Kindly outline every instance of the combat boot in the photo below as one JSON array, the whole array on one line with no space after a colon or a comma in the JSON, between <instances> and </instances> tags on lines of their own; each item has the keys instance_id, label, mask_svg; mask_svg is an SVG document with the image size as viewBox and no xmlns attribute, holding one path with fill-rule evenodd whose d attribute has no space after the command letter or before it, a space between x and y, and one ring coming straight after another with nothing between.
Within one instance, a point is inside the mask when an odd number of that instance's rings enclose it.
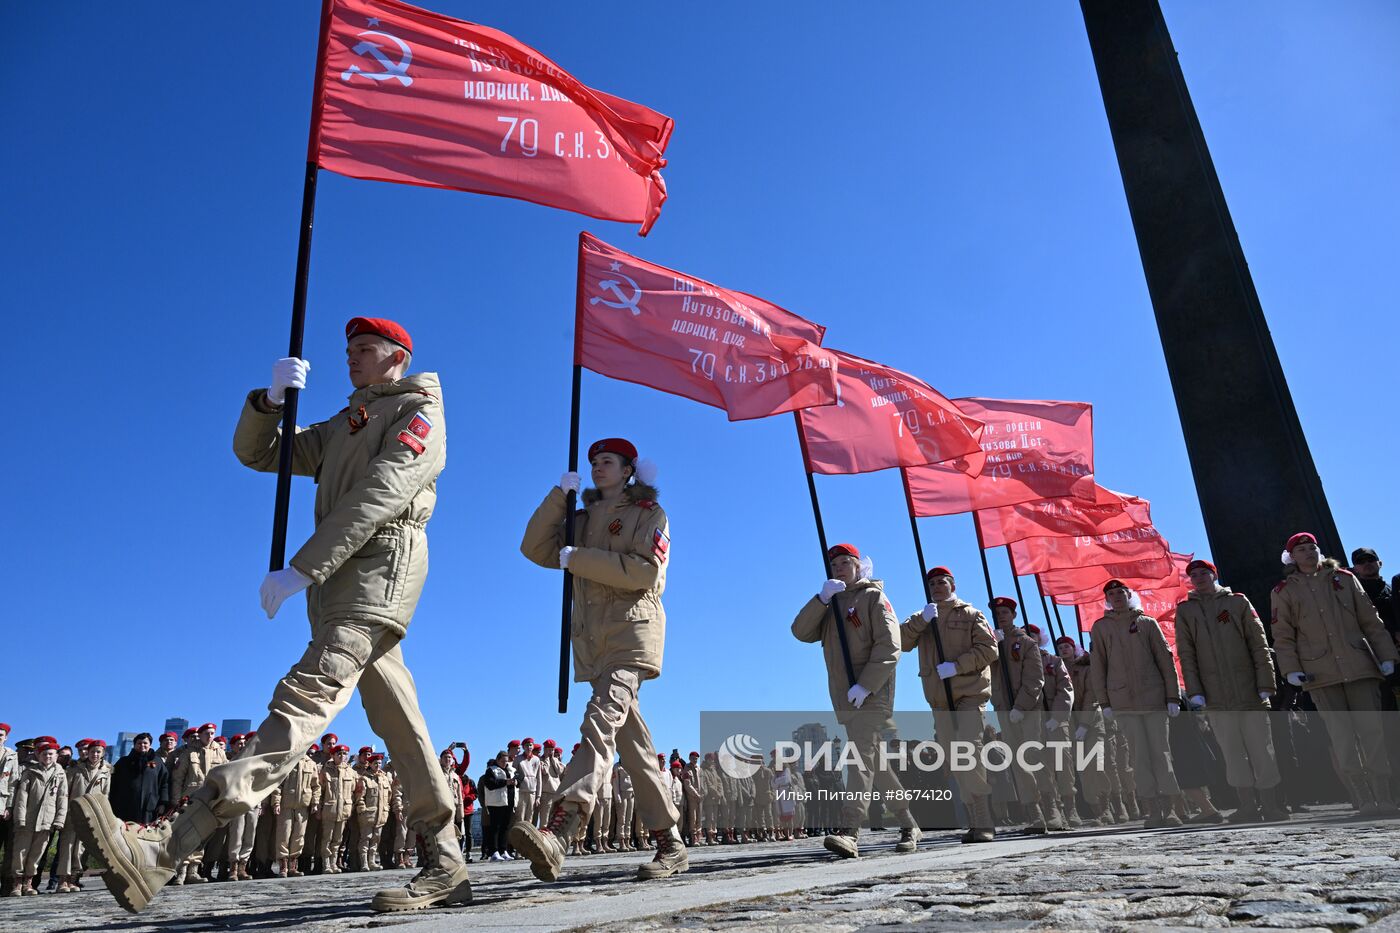
<instances>
[{"instance_id":1,"label":"combat boot","mask_svg":"<svg viewBox=\"0 0 1400 933\"><path fill-rule=\"evenodd\" d=\"M530 861L532 872L537 879L548 882L557 880L568 850L565 841L575 838L584 820L582 812L576 803L566 801L556 804L548 824L544 829L538 829L522 821L516 821L509 830L509 838L514 849Z\"/></svg>"},{"instance_id":2,"label":"combat boot","mask_svg":"<svg viewBox=\"0 0 1400 933\"><path fill-rule=\"evenodd\" d=\"M1061 809L1067 828L1079 828L1085 825L1085 821L1081 819L1078 813L1076 798L1072 792L1060 796Z\"/></svg>"},{"instance_id":3,"label":"combat boot","mask_svg":"<svg viewBox=\"0 0 1400 933\"><path fill-rule=\"evenodd\" d=\"M656 854L652 861L638 866L637 880L650 880L668 877L688 870L688 853L677 828L674 826L665 830L655 830L651 834L655 844Z\"/></svg>"},{"instance_id":4,"label":"combat boot","mask_svg":"<svg viewBox=\"0 0 1400 933\"><path fill-rule=\"evenodd\" d=\"M1152 801L1159 814L1157 826L1163 828L1171 828L1183 825L1182 821L1175 813L1173 807L1173 799L1169 796L1159 796Z\"/></svg>"},{"instance_id":5,"label":"combat boot","mask_svg":"<svg viewBox=\"0 0 1400 933\"><path fill-rule=\"evenodd\" d=\"M1240 787L1235 789L1240 801L1240 807L1226 818L1230 824L1244 824L1261 822L1263 818L1260 807L1260 800L1253 787Z\"/></svg>"},{"instance_id":6,"label":"combat boot","mask_svg":"<svg viewBox=\"0 0 1400 933\"><path fill-rule=\"evenodd\" d=\"M1278 786L1270 788L1257 790L1262 820L1267 822L1288 821L1292 818L1286 807L1281 804L1278 798Z\"/></svg>"},{"instance_id":7,"label":"combat boot","mask_svg":"<svg viewBox=\"0 0 1400 933\"><path fill-rule=\"evenodd\" d=\"M96 851L108 868L102 875L102 880L123 908L133 913L143 910L162 886L173 878L181 864L217 830L219 822L206 803L198 799L189 801L183 811L172 820L162 820L148 826L120 821L115 816L105 795L85 795L75 799L75 831L85 845ZM190 870L196 872L198 867L191 863Z\"/></svg>"},{"instance_id":8,"label":"combat boot","mask_svg":"<svg viewBox=\"0 0 1400 933\"><path fill-rule=\"evenodd\" d=\"M1140 806L1136 795L1125 791L1122 796L1125 804L1129 820L1135 821L1141 819L1145 819L1146 814Z\"/></svg>"},{"instance_id":9,"label":"combat boot","mask_svg":"<svg viewBox=\"0 0 1400 933\"><path fill-rule=\"evenodd\" d=\"M1122 824L1131 821L1133 818L1127 808L1122 794L1113 795L1110 803L1113 815L1113 820L1115 824Z\"/></svg>"},{"instance_id":10,"label":"combat boot","mask_svg":"<svg viewBox=\"0 0 1400 933\"><path fill-rule=\"evenodd\" d=\"M901 828L900 838L893 850L897 853L908 853L916 851L918 842L922 834L920 829L910 810L906 809L897 812L896 818Z\"/></svg>"},{"instance_id":11,"label":"combat boot","mask_svg":"<svg viewBox=\"0 0 1400 933\"><path fill-rule=\"evenodd\" d=\"M206 883L207 879L202 876L199 872L200 864L198 861L191 861L186 865L185 876L185 884L199 884Z\"/></svg>"},{"instance_id":12,"label":"combat boot","mask_svg":"<svg viewBox=\"0 0 1400 933\"><path fill-rule=\"evenodd\" d=\"M1021 831L1025 834L1044 834L1048 832L1048 826L1039 806L1035 800L1021 802L1027 818L1027 824Z\"/></svg>"},{"instance_id":13,"label":"combat boot","mask_svg":"<svg viewBox=\"0 0 1400 933\"><path fill-rule=\"evenodd\" d=\"M35 886L35 882L39 876L26 876L22 879L22 883L20 893L21 896L36 896L40 893Z\"/></svg>"},{"instance_id":14,"label":"combat boot","mask_svg":"<svg viewBox=\"0 0 1400 933\"><path fill-rule=\"evenodd\" d=\"M855 858L859 856L858 843L859 828L842 829L825 837L823 842L824 848L833 853L844 858Z\"/></svg>"},{"instance_id":15,"label":"combat boot","mask_svg":"<svg viewBox=\"0 0 1400 933\"><path fill-rule=\"evenodd\" d=\"M969 813L970 828L961 838L962 843L967 844L990 842L994 840L995 836L989 796L973 796L968 807Z\"/></svg>"},{"instance_id":16,"label":"combat boot","mask_svg":"<svg viewBox=\"0 0 1400 933\"><path fill-rule=\"evenodd\" d=\"M1389 819L1400 815L1400 809L1397 809L1391 790L1388 776L1372 775L1369 784L1372 799L1370 805L1362 811L1361 816L1374 819Z\"/></svg>"},{"instance_id":17,"label":"combat boot","mask_svg":"<svg viewBox=\"0 0 1400 933\"><path fill-rule=\"evenodd\" d=\"M1041 811L1044 816L1047 831L1065 831L1069 828L1059 808L1057 798L1051 793L1041 795Z\"/></svg>"},{"instance_id":18,"label":"combat boot","mask_svg":"<svg viewBox=\"0 0 1400 933\"><path fill-rule=\"evenodd\" d=\"M425 824L418 824L413 827L422 840L425 849L424 866L408 883L401 887L380 890L372 898L370 908L377 912L389 912L415 910L437 905L468 904L472 902L472 890L467 868L461 857L451 821L435 832Z\"/></svg>"}]
</instances>

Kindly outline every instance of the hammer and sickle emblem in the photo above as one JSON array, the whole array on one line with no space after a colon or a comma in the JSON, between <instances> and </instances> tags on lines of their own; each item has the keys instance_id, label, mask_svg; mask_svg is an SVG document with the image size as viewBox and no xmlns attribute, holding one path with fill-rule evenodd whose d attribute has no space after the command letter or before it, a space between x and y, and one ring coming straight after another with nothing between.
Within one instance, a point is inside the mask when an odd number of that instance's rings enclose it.
<instances>
[{"instance_id":1,"label":"hammer and sickle emblem","mask_svg":"<svg viewBox=\"0 0 1400 933\"><path fill-rule=\"evenodd\" d=\"M352 50L357 55L368 55L377 61L384 70L380 72L366 72L356 65L352 65L341 74L342 81L349 81L352 75L359 74L376 81L384 81L392 78L398 80L404 87L411 86L413 79L405 74L412 61L412 50L407 44L395 36L382 32L371 30L359 34L361 36L380 36L397 44L402 53L400 62L393 62L384 54L379 45L369 40L362 41L355 45Z\"/></svg>"},{"instance_id":2,"label":"hammer and sickle emblem","mask_svg":"<svg viewBox=\"0 0 1400 933\"><path fill-rule=\"evenodd\" d=\"M641 313L638 304L642 291L636 282L630 277L619 272L615 272L621 279L625 279L632 289L632 293L630 297L624 294L618 281L611 279L606 279L599 282L599 287L604 291L611 291L619 300L615 302L600 296L590 298L590 305L602 304L614 308L621 309L625 308L630 309L632 315L638 317Z\"/></svg>"}]
</instances>

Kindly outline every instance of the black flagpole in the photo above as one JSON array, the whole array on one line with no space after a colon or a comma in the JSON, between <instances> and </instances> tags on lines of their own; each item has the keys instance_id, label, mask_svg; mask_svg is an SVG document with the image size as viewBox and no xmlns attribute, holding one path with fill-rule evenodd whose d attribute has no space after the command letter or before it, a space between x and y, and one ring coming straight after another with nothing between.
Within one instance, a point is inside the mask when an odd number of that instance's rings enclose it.
<instances>
[{"instance_id":1,"label":"black flagpole","mask_svg":"<svg viewBox=\"0 0 1400 933\"><path fill-rule=\"evenodd\" d=\"M580 322L584 281L584 265L580 254L576 283L576 312L574 332L574 361L572 373L570 432L567 460L569 472L577 472L581 405L581 333ZM567 712L571 647L571 630L573 591L573 576L566 568L563 573L558 692L558 708L560 715ZM565 546L574 546L576 498L575 491L566 491ZM580 232L580 249L585 234Z\"/></svg>"},{"instance_id":2,"label":"black flagpole","mask_svg":"<svg viewBox=\"0 0 1400 933\"><path fill-rule=\"evenodd\" d=\"M1034 577L1042 608L1048 630L1052 631L1050 615L1046 597L1040 584L1039 575L1035 573ZM1062 622L1059 618L1057 610L1055 620L1058 625L1059 637L1065 637L1065 630Z\"/></svg>"},{"instance_id":3,"label":"black flagpole","mask_svg":"<svg viewBox=\"0 0 1400 933\"><path fill-rule=\"evenodd\" d=\"M832 578L831 563L813 473L806 469L806 477L826 575L828 579ZM851 659L844 622L839 603L839 594L833 594L830 603L834 616L845 668L850 686L855 686L857 679ZM793 411L794 417L805 468L809 461L807 446L800 418L800 411Z\"/></svg>"},{"instance_id":4,"label":"black flagpole","mask_svg":"<svg viewBox=\"0 0 1400 933\"><path fill-rule=\"evenodd\" d=\"M931 588L927 576L927 567L923 550L906 468L900 469L920 573L927 602L932 602ZM936 651L940 663L947 661L942 641L937 618L930 625ZM945 688L950 713L955 712L955 699L948 680L944 679L943 684Z\"/></svg>"},{"instance_id":5,"label":"black flagpole","mask_svg":"<svg viewBox=\"0 0 1400 933\"><path fill-rule=\"evenodd\" d=\"M978 551L981 562L987 594L989 611L992 615L991 620L994 636L1001 630L995 619L995 608L990 604L994 598L989 568L985 553L984 540L976 512L970 513L973 521ZM999 663L1008 703L1008 711L1014 707L1015 697L1009 674L1009 661L1004 637L997 639ZM1020 801L1019 789L1014 779L1011 782L1014 795Z\"/></svg>"},{"instance_id":6,"label":"black flagpole","mask_svg":"<svg viewBox=\"0 0 1400 933\"><path fill-rule=\"evenodd\" d=\"M330 18L330 0L323 0L313 90L312 110L305 172L288 356L298 358L302 357L305 314L318 168L318 156L322 106L322 82ZM279 450L278 469L269 570L276 571L284 568L299 390L294 387L285 390Z\"/></svg>"}]
</instances>

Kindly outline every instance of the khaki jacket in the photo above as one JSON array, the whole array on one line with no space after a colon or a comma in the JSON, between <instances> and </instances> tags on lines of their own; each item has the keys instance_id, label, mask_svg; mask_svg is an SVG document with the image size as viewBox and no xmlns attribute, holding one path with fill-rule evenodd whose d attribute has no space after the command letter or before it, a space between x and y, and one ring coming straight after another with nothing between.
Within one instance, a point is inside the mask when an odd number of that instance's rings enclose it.
<instances>
[{"instance_id":1,"label":"khaki jacket","mask_svg":"<svg viewBox=\"0 0 1400 933\"><path fill-rule=\"evenodd\" d=\"M355 801L355 791L359 777L350 765L338 766L331 761L321 767L320 777L321 818L336 821L348 820L353 812Z\"/></svg>"},{"instance_id":2,"label":"khaki jacket","mask_svg":"<svg viewBox=\"0 0 1400 933\"><path fill-rule=\"evenodd\" d=\"M218 743L211 742L207 748L196 742L182 747L179 751L170 780L172 802L177 802L200 788L213 768L225 763L228 759L225 751Z\"/></svg>"},{"instance_id":3,"label":"khaki jacket","mask_svg":"<svg viewBox=\"0 0 1400 933\"><path fill-rule=\"evenodd\" d=\"M1044 678L1042 706L1058 721L1062 723L1067 721L1067 714L1072 710L1075 699L1075 688L1063 660L1057 655L1042 651Z\"/></svg>"},{"instance_id":4,"label":"khaki jacket","mask_svg":"<svg viewBox=\"0 0 1400 933\"><path fill-rule=\"evenodd\" d=\"M902 651L918 650L919 670L926 699L934 710L948 709L947 693L936 671L937 665L945 660L955 661L958 673L949 681L956 706L964 707L969 701L980 708L991 696L990 666L996 657L996 642L985 616L973 606L955 597L938 604L937 626L945 657L939 657L930 624L924 620L922 612L913 615L900 625L900 640Z\"/></svg>"},{"instance_id":5,"label":"khaki jacket","mask_svg":"<svg viewBox=\"0 0 1400 933\"><path fill-rule=\"evenodd\" d=\"M1263 624L1247 598L1224 587L1218 587L1213 593L1203 595L1194 591L1178 605L1176 616L1176 647L1187 697L1203 695L1210 710L1260 710L1268 708L1257 696L1260 691L1274 692L1276 681Z\"/></svg>"},{"instance_id":6,"label":"khaki jacket","mask_svg":"<svg viewBox=\"0 0 1400 933\"><path fill-rule=\"evenodd\" d=\"M45 769L33 763L24 769L16 786L11 806L11 817L14 827L28 829L36 833L48 831L65 826L69 799L68 786L64 770L57 763Z\"/></svg>"},{"instance_id":7,"label":"khaki jacket","mask_svg":"<svg viewBox=\"0 0 1400 933\"><path fill-rule=\"evenodd\" d=\"M1092 626L1091 681L1094 697L1101 707L1108 707L1117 712L1138 711L1165 712L1167 702L1179 700L1180 692L1173 659L1157 619L1132 608L1124 610L1110 610Z\"/></svg>"},{"instance_id":8,"label":"khaki jacket","mask_svg":"<svg viewBox=\"0 0 1400 933\"><path fill-rule=\"evenodd\" d=\"M774 773L767 765L762 765L753 776L755 805L769 806L773 803L775 794L773 785Z\"/></svg>"},{"instance_id":9,"label":"khaki jacket","mask_svg":"<svg viewBox=\"0 0 1400 933\"><path fill-rule=\"evenodd\" d=\"M547 758L543 758L540 770L541 797L554 795L560 786L564 768L563 762L551 753Z\"/></svg>"},{"instance_id":10,"label":"khaki jacket","mask_svg":"<svg viewBox=\"0 0 1400 933\"><path fill-rule=\"evenodd\" d=\"M586 507L575 512L575 547L568 569L574 575L572 641L575 681L592 681L609 670L621 667L639 668L648 679L660 675L665 636L665 615L662 603L670 547L669 525L654 488L639 483L629 486L611 506L599 501L596 489L585 490L582 497ZM537 565L557 569L564 541L566 496L558 486L553 487L529 520L521 545L522 554Z\"/></svg>"},{"instance_id":11,"label":"khaki jacket","mask_svg":"<svg viewBox=\"0 0 1400 933\"><path fill-rule=\"evenodd\" d=\"M1273 589L1272 601L1272 627L1279 668L1285 675L1300 671L1312 676L1305 690L1364 679L1381 679L1378 661L1397 661L1397 649L1356 577L1329 558L1314 574L1292 573Z\"/></svg>"},{"instance_id":12,"label":"khaki jacket","mask_svg":"<svg viewBox=\"0 0 1400 933\"><path fill-rule=\"evenodd\" d=\"M1036 642L1018 626L1006 634L999 647L998 654L992 665L991 676L994 708L1001 711L1017 709L1023 712L1040 711L1043 707L1045 672L1042 652ZM1006 691L1006 679L1001 672L1003 660L1005 660L1013 697L1008 699Z\"/></svg>"},{"instance_id":13,"label":"khaki jacket","mask_svg":"<svg viewBox=\"0 0 1400 933\"><path fill-rule=\"evenodd\" d=\"M436 479L445 464L445 428L441 387L436 374L424 373L354 391L346 409L327 420L296 431L292 472L316 478L315 531L289 563L314 581L308 592L308 605L314 617L381 623L402 637L420 597L428 566L425 528L436 503ZM281 413L266 406L264 389L248 394L234 437L234 450L242 464L267 473L277 471Z\"/></svg>"},{"instance_id":14,"label":"khaki jacket","mask_svg":"<svg viewBox=\"0 0 1400 933\"><path fill-rule=\"evenodd\" d=\"M710 762L702 762L700 770L700 785L704 798L714 804L718 804L723 800L725 788L717 766Z\"/></svg>"},{"instance_id":15,"label":"khaki jacket","mask_svg":"<svg viewBox=\"0 0 1400 933\"><path fill-rule=\"evenodd\" d=\"M1071 722L1076 729L1081 725L1088 727L1085 741L1093 742L1104 735L1104 722L1092 690L1091 663L1090 656L1086 653L1077 657L1068 667L1073 689L1073 700Z\"/></svg>"},{"instance_id":16,"label":"khaki jacket","mask_svg":"<svg viewBox=\"0 0 1400 933\"><path fill-rule=\"evenodd\" d=\"M378 773L367 771L360 775L356 782L354 793L357 813L361 824L381 827L387 823L392 803L392 776L381 769ZM460 818L462 803L460 779L452 771L452 778L457 779L455 789L457 814Z\"/></svg>"},{"instance_id":17,"label":"khaki jacket","mask_svg":"<svg viewBox=\"0 0 1400 933\"><path fill-rule=\"evenodd\" d=\"M801 609L791 626L792 633L798 640L809 643L822 642L827 672L830 698L839 723L849 723L858 712L846 697L851 687L845 668L837 624L843 625L857 683L870 692L859 711L863 714L893 711L896 667L900 653L899 623L890 602L884 595L881 581L861 579L836 596L830 604L824 604L814 595ZM837 621L835 613L837 605L845 618Z\"/></svg>"},{"instance_id":18,"label":"khaki jacket","mask_svg":"<svg viewBox=\"0 0 1400 933\"><path fill-rule=\"evenodd\" d=\"M454 768L447 768L444 773L448 785L449 795L453 799L454 813L453 818L456 823L462 822L465 816L462 780Z\"/></svg>"},{"instance_id":19,"label":"khaki jacket","mask_svg":"<svg viewBox=\"0 0 1400 933\"><path fill-rule=\"evenodd\" d=\"M13 793L21 771L17 754L14 749L7 746L0 746L0 813L9 808Z\"/></svg>"},{"instance_id":20,"label":"khaki jacket","mask_svg":"<svg viewBox=\"0 0 1400 933\"><path fill-rule=\"evenodd\" d=\"M273 804L293 810L310 809L314 810L320 804L320 790L319 767L310 756L303 754L276 791L277 797Z\"/></svg>"},{"instance_id":21,"label":"khaki jacket","mask_svg":"<svg viewBox=\"0 0 1400 933\"><path fill-rule=\"evenodd\" d=\"M106 761L102 761L95 767L91 767L84 761L76 764L68 770L68 794L70 799L91 794L110 796L112 768Z\"/></svg>"}]
</instances>

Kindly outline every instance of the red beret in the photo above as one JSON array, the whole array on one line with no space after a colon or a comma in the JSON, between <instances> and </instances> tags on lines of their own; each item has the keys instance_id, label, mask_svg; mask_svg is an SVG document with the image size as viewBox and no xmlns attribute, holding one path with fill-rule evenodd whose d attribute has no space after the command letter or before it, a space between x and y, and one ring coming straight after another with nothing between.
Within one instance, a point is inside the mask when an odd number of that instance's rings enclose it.
<instances>
[{"instance_id":1,"label":"red beret","mask_svg":"<svg viewBox=\"0 0 1400 933\"><path fill-rule=\"evenodd\" d=\"M346 338L347 342L357 336L369 334L381 337L399 345L411 353L413 349L411 337L401 325L391 320L380 318L354 317L346 325Z\"/></svg>"},{"instance_id":2,"label":"red beret","mask_svg":"<svg viewBox=\"0 0 1400 933\"><path fill-rule=\"evenodd\" d=\"M58 751L58 747L56 743L45 741L40 741L34 745L34 752L39 753L48 750Z\"/></svg>"},{"instance_id":3,"label":"red beret","mask_svg":"<svg viewBox=\"0 0 1400 933\"><path fill-rule=\"evenodd\" d=\"M994 598L991 602L992 609L999 608L1008 608L1014 610L1018 610L1018 605L1016 601L1010 597L1001 596Z\"/></svg>"},{"instance_id":4,"label":"red beret","mask_svg":"<svg viewBox=\"0 0 1400 933\"><path fill-rule=\"evenodd\" d=\"M581 743L575 743L574 747L573 745L572 751L576 752L581 746Z\"/></svg>"},{"instance_id":5,"label":"red beret","mask_svg":"<svg viewBox=\"0 0 1400 933\"><path fill-rule=\"evenodd\" d=\"M1302 532L1294 535L1288 539L1286 546L1286 550L1291 551L1297 546L1304 543L1311 543L1317 546L1317 539L1312 533Z\"/></svg>"},{"instance_id":6,"label":"red beret","mask_svg":"<svg viewBox=\"0 0 1400 933\"><path fill-rule=\"evenodd\" d=\"M607 452L614 453L629 462L637 459L638 455L636 447L630 442L622 438L606 438L594 442L589 448L587 458L590 462L599 454Z\"/></svg>"},{"instance_id":7,"label":"red beret","mask_svg":"<svg viewBox=\"0 0 1400 933\"><path fill-rule=\"evenodd\" d=\"M1041 634L1041 630L1035 623L1027 623L1024 627L1027 634L1038 641Z\"/></svg>"},{"instance_id":8,"label":"red beret","mask_svg":"<svg viewBox=\"0 0 1400 933\"><path fill-rule=\"evenodd\" d=\"M513 747L519 747L522 743L518 740L510 740L508 743L508 748Z\"/></svg>"},{"instance_id":9,"label":"red beret","mask_svg":"<svg viewBox=\"0 0 1400 933\"><path fill-rule=\"evenodd\" d=\"M544 747L555 747L556 744L554 739L547 739L543 743Z\"/></svg>"},{"instance_id":10,"label":"red beret","mask_svg":"<svg viewBox=\"0 0 1400 933\"><path fill-rule=\"evenodd\" d=\"M179 739L179 736L175 732L171 731L166 732L162 733L161 738L168 736Z\"/></svg>"},{"instance_id":11,"label":"red beret","mask_svg":"<svg viewBox=\"0 0 1400 933\"><path fill-rule=\"evenodd\" d=\"M955 577L951 570L943 566L936 566L928 571L925 578L930 580L935 577L942 576L946 576L950 578Z\"/></svg>"},{"instance_id":12,"label":"red beret","mask_svg":"<svg viewBox=\"0 0 1400 933\"><path fill-rule=\"evenodd\" d=\"M522 744L526 743L535 744L531 737L527 737L522 740Z\"/></svg>"},{"instance_id":13,"label":"red beret","mask_svg":"<svg viewBox=\"0 0 1400 933\"><path fill-rule=\"evenodd\" d=\"M358 752L360 754L374 753L372 746L367 745L361 747Z\"/></svg>"},{"instance_id":14,"label":"red beret","mask_svg":"<svg viewBox=\"0 0 1400 933\"><path fill-rule=\"evenodd\" d=\"M1077 647L1076 641L1068 636L1062 636L1054 640L1055 647L1057 647L1062 644L1068 644L1073 647Z\"/></svg>"},{"instance_id":15,"label":"red beret","mask_svg":"<svg viewBox=\"0 0 1400 933\"><path fill-rule=\"evenodd\" d=\"M12 731L11 726L7 723L0 722L0 731L4 731L8 734Z\"/></svg>"},{"instance_id":16,"label":"red beret","mask_svg":"<svg viewBox=\"0 0 1400 933\"><path fill-rule=\"evenodd\" d=\"M1103 591L1106 595L1111 590L1118 589L1129 590L1128 586L1120 580L1114 579L1104 585Z\"/></svg>"},{"instance_id":17,"label":"red beret","mask_svg":"<svg viewBox=\"0 0 1400 933\"><path fill-rule=\"evenodd\" d=\"M246 740L246 735L240 733L232 736L229 740L235 742L241 740Z\"/></svg>"},{"instance_id":18,"label":"red beret","mask_svg":"<svg viewBox=\"0 0 1400 933\"><path fill-rule=\"evenodd\" d=\"M257 736L257 731L253 730L246 733L245 735L245 739L250 740Z\"/></svg>"},{"instance_id":19,"label":"red beret","mask_svg":"<svg viewBox=\"0 0 1400 933\"><path fill-rule=\"evenodd\" d=\"M679 769L683 769L684 765L681 760L678 759L671 762L670 766L672 770Z\"/></svg>"},{"instance_id":20,"label":"red beret","mask_svg":"<svg viewBox=\"0 0 1400 933\"><path fill-rule=\"evenodd\" d=\"M209 722L198 727L198 731L203 731L206 729L217 732L218 728L215 723Z\"/></svg>"},{"instance_id":21,"label":"red beret","mask_svg":"<svg viewBox=\"0 0 1400 933\"><path fill-rule=\"evenodd\" d=\"M183 734L183 738L189 738L197 735L200 729L191 727L186 730Z\"/></svg>"},{"instance_id":22,"label":"red beret","mask_svg":"<svg viewBox=\"0 0 1400 933\"><path fill-rule=\"evenodd\" d=\"M312 743L309 748L309 752L320 752L320 747L317 743Z\"/></svg>"},{"instance_id":23,"label":"red beret","mask_svg":"<svg viewBox=\"0 0 1400 933\"><path fill-rule=\"evenodd\" d=\"M836 557L845 555L859 560L861 555L858 549L855 545L848 543L839 543L829 548L827 552L827 558L833 561Z\"/></svg>"},{"instance_id":24,"label":"red beret","mask_svg":"<svg viewBox=\"0 0 1400 933\"><path fill-rule=\"evenodd\" d=\"M659 760L664 761L666 760L666 757L664 753L658 753L657 756Z\"/></svg>"},{"instance_id":25,"label":"red beret","mask_svg":"<svg viewBox=\"0 0 1400 933\"><path fill-rule=\"evenodd\" d=\"M338 736L333 733L327 733L322 737L321 742L323 745L328 744L333 746L338 740Z\"/></svg>"},{"instance_id":26,"label":"red beret","mask_svg":"<svg viewBox=\"0 0 1400 933\"><path fill-rule=\"evenodd\" d=\"M337 753L344 752L348 754L350 750L348 746L342 744L338 744L332 749L332 753Z\"/></svg>"},{"instance_id":27,"label":"red beret","mask_svg":"<svg viewBox=\"0 0 1400 933\"><path fill-rule=\"evenodd\" d=\"M228 740L225 736L219 735L215 736L213 741L217 744L227 744Z\"/></svg>"},{"instance_id":28,"label":"red beret","mask_svg":"<svg viewBox=\"0 0 1400 933\"><path fill-rule=\"evenodd\" d=\"M57 738L52 736L41 736L34 740L38 743L46 743L51 744L56 748L60 747Z\"/></svg>"},{"instance_id":29,"label":"red beret","mask_svg":"<svg viewBox=\"0 0 1400 933\"><path fill-rule=\"evenodd\" d=\"M386 758L384 753L375 753L370 756L370 761L382 761Z\"/></svg>"},{"instance_id":30,"label":"red beret","mask_svg":"<svg viewBox=\"0 0 1400 933\"><path fill-rule=\"evenodd\" d=\"M85 741L85 747L96 747L107 748L107 743L103 739L89 739Z\"/></svg>"},{"instance_id":31,"label":"red beret","mask_svg":"<svg viewBox=\"0 0 1400 933\"><path fill-rule=\"evenodd\" d=\"M700 757L699 752L697 751L691 751L688 757L692 758L696 758Z\"/></svg>"},{"instance_id":32,"label":"red beret","mask_svg":"<svg viewBox=\"0 0 1400 933\"><path fill-rule=\"evenodd\" d=\"M79 750L84 748L93 741L92 739L84 738L78 740L74 743L74 747Z\"/></svg>"},{"instance_id":33,"label":"red beret","mask_svg":"<svg viewBox=\"0 0 1400 933\"><path fill-rule=\"evenodd\" d=\"M1205 569L1218 576L1217 567L1212 563L1202 559L1197 559L1190 562L1185 569L1188 575L1198 569Z\"/></svg>"}]
</instances>

